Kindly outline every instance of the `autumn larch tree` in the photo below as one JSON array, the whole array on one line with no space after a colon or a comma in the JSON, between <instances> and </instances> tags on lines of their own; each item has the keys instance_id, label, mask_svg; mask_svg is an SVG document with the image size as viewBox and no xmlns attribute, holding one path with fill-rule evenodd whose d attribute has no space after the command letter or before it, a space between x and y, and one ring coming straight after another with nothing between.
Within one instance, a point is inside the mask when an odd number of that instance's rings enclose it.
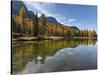
<instances>
[{"instance_id":1,"label":"autumn larch tree","mask_svg":"<svg viewBox=\"0 0 100 75\"><path fill-rule=\"evenodd\" d=\"M46 24L46 18L44 14L43 13L40 17L39 22L39 35L44 37L46 33L46 27L47 29Z\"/></svg>"},{"instance_id":2,"label":"autumn larch tree","mask_svg":"<svg viewBox=\"0 0 100 75\"><path fill-rule=\"evenodd\" d=\"M24 23L25 13L25 9L26 8L22 7L19 12L19 16L21 20L22 24L22 33L25 33L25 28Z\"/></svg>"},{"instance_id":3,"label":"autumn larch tree","mask_svg":"<svg viewBox=\"0 0 100 75\"><path fill-rule=\"evenodd\" d=\"M38 21L39 23L38 18L38 13L36 11L35 20L35 24L33 28L34 32L34 35L37 36L38 36L39 32L39 28Z\"/></svg>"}]
</instances>

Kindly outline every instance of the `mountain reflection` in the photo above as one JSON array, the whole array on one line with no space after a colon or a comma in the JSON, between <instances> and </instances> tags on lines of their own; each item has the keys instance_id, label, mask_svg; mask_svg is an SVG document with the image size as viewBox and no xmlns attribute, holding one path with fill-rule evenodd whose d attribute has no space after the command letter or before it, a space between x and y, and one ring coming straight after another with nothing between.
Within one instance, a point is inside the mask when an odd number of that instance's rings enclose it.
<instances>
[{"instance_id":1,"label":"mountain reflection","mask_svg":"<svg viewBox=\"0 0 100 75\"><path fill-rule=\"evenodd\" d=\"M48 40L36 41L21 43L18 42L17 44L12 46L12 72L15 73L19 72L24 69L25 65L29 62L34 60L35 64L44 64L45 62L45 60L47 56L51 56L55 55L56 52L64 48L75 48L79 46L79 45L88 46L92 46L90 45L94 46L96 44L96 40L87 39L83 39L79 40L80 39L76 39L72 40Z\"/></svg>"}]
</instances>

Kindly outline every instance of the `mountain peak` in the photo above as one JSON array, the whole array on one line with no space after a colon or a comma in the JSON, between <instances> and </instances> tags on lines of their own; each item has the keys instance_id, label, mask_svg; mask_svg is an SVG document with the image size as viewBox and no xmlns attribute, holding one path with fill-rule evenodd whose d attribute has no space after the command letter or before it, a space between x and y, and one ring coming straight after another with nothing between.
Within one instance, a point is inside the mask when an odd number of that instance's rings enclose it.
<instances>
[{"instance_id":1,"label":"mountain peak","mask_svg":"<svg viewBox=\"0 0 100 75\"><path fill-rule=\"evenodd\" d=\"M59 24L57 20L53 17L49 16L50 17L46 17L46 18L48 22L48 23L52 23Z\"/></svg>"},{"instance_id":2,"label":"mountain peak","mask_svg":"<svg viewBox=\"0 0 100 75\"><path fill-rule=\"evenodd\" d=\"M71 29L79 30L79 28L75 26L70 26Z\"/></svg>"}]
</instances>

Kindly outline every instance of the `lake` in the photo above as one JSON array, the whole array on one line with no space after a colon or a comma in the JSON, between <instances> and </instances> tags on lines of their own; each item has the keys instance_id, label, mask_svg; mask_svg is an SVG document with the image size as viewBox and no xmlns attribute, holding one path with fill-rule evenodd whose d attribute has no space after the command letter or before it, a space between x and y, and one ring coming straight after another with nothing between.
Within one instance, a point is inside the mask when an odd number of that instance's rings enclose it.
<instances>
[{"instance_id":1,"label":"lake","mask_svg":"<svg viewBox=\"0 0 100 75\"><path fill-rule=\"evenodd\" d=\"M69 40L48 40L32 41L22 41L15 43L13 43L12 48L12 73L15 74L26 74L37 73L54 72L65 71L69 71L84 70L97 69L97 45L96 41L98 40L86 39L73 39Z\"/></svg>"}]
</instances>

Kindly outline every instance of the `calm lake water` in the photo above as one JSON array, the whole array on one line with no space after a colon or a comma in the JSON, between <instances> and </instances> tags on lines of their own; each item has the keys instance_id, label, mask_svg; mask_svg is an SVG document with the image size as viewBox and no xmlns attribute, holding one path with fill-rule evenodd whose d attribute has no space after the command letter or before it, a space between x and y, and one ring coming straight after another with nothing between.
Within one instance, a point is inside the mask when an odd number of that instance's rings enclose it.
<instances>
[{"instance_id":1,"label":"calm lake water","mask_svg":"<svg viewBox=\"0 0 100 75\"><path fill-rule=\"evenodd\" d=\"M51 72L66 71L83 70L96 69L97 67L97 47L96 40L90 40L92 39L87 40L82 39L80 40L51 40L33 41L19 42L15 44L13 44L12 49L12 72L15 74L23 74L38 73Z\"/></svg>"}]
</instances>

